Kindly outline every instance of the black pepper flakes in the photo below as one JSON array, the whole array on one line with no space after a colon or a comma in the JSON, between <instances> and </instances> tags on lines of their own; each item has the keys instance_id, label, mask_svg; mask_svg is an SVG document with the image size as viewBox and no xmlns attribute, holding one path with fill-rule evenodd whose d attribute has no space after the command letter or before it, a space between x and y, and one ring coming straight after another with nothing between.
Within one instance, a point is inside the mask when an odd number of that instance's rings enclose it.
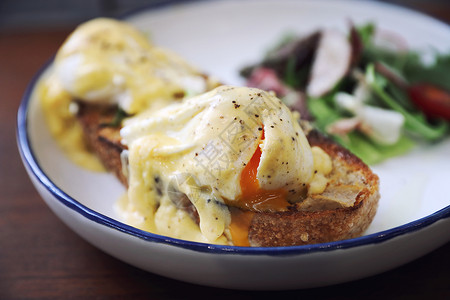
<instances>
[{"instance_id":1,"label":"black pepper flakes","mask_svg":"<svg viewBox=\"0 0 450 300\"><path fill-rule=\"evenodd\" d=\"M174 93L173 96L175 99L181 99L185 96L185 92L183 91L178 91Z\"/></svg>"}]
</instances>

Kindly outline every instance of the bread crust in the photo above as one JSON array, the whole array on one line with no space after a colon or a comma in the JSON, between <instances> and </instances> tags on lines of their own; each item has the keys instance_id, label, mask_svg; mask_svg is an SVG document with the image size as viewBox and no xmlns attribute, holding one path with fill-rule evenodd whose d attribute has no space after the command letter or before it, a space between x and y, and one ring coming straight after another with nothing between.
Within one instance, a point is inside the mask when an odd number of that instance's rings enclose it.
<instances>
[{"instance_id":1,"label":"bread crust","mask_svg":"<svg viewBox=\"0 0 450 300\"><path fill-rule=\"evenodd\" d=\"M77 117L83 129L84 133L85 139L89 147L98 157L107 170L112 173L126 186L128 185L128 181L123 171L122 167L121 154L126 148L120 141L119 127L108 126L114 119L117 109L116 107L101 105L86 104L80 101L77 101L78 108Z\"/></svg>"},{"instance_id":2,"label":"bread crust","mask_svg":"<svg viewBox=\"0 0 450 300\"><path fill-rule=\"evenodd\" d=\"M249 228L248 237L251 246L270 247L314 244L334 241L357 237L363 234L372 221L376 213L379 197L379 178L361 160L347 150L316 131L304 127L310 146L319 146L332 158L333 170L328 176L329 182L325 191L329 199L335 197L337 201L330 201L326 199L322 207L315 204L322 202L321 195L310 195L304 200L294 205L284 212L259 212L255 213ZM85 132L87 142L108 170L116 175L123 185L128 186L127 179L122 170L121 152L127 148L120 143L119 127L104 126L114 118L115 108L79 103L79 110L77 116ZM192 205L191 209L196 209Z\"/></svg>"}]
</instances>

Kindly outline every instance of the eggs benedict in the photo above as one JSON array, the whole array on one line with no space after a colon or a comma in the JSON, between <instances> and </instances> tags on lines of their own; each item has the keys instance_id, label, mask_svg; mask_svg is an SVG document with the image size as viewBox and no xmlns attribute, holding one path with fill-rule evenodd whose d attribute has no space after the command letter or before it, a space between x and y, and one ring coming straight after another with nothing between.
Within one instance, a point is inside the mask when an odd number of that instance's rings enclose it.
<instances>
[{"instance_id":1,"label":"eggs benedict","mask_svg":"<svg viewBox=\"0 0 450 300\"><path fill-rule=\"evenodd\" d=\"M120 132L123 144L127 145L129 169L128 200L123 207L126 215L131 216L133 225L149 231L184 239L188 234L193 240L214 243L249 244L243 235L248 229L239 228L243 217L241 213L270 212L288 211L290 207L306 198L308 194L323 193L327 184L326 176L333 170L331 160L325 152L316 146L311 148L298 121L291 112L274 94L257 89L228 86L221 86L209 92L166 107L143 117L138 116L127 120ZM179 209L180 204L190 208L197 214L194 219L188 210Z\"/></svg>"},{"instance_id":2,"label":"eggs benedict","mask_svg":"<svg viewBox=\"0 0 450 300\"><path fill-rule=\"evenodd\" d=\"M185 97L202 93L218 85L217 80L204 75L173 52L156 46L141 32L125 22L106 18L97 18L82 24L68 37L56 54L53 64L45 79L40 82L38 92L50 130L60 145L73 161L87 168L98 170L102 167L89 152L88 146L83 142L82 129L77 123L75 116L79 108L78 103L117 107L125 115L134 115L149 109L156 109Z\"/></svg>"},{"instance_id":3,"label":"eggs benedict","mask_svg":"<svg viewBox=\"0 0 450 300\"><path fill-rule=\"evenodd\" d=\"M166 236L199 242L240 246L286 246L325 242L354 237L362 234L374 217L378 201L378 177L356 157L317 133L307 123L300 123L299 115L290 111L273 93L251 88L218 85L217 81L203 75L174 54L153 45L139 32L123 22L107 19L96 19L79 26L62 46L48 75L42 82L38 90L50 130L74 161L91 169L97 164L114 173L127 188L127 193L118 203L118 210L125 222L141 229ZM90 149L96 156L87 155Z\"/></svg>"}]
</instances>

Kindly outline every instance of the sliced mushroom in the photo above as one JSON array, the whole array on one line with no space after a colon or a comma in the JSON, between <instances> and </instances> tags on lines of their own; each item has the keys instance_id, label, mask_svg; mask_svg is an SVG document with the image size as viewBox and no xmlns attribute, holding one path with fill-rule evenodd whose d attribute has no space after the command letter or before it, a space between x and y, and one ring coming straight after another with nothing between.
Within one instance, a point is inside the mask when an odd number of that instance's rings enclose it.
<instances>
[{"instance_id":1,"label":"sliced mushroom","mask_svg":"<svg viewBox=\"0 0 450 300\"><path fill-rule=\"evenodd\" d=\"M334 88L334 87L347 73L351 64L352 52L352 48L346 35L336 30L324 30L322 34L313 64L307 89L307 94L313 97L318 97L322 96Z\"/></svg>"}]
</instances>

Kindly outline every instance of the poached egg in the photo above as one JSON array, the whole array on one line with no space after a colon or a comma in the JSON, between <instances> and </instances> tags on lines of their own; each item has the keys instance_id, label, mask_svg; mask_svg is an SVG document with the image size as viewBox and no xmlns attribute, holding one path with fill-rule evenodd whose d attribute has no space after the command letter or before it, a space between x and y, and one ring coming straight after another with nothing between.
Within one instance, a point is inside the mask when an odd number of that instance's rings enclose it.
<instances>
[{"instance_id":1,"label":"poached egg","mask_svg":"<svg viewBox=\"0 0 450 300\"><path fill-rule=\"evenodd\" d=\"M151 107L154 103L159 101L166 102L189 95L198 94L204 92L208 89L208 81L200 72L171 51L154 46L144 34L132 26L124 22L106 18L97 18L82 24L69 36L58 52L55 59L55 72L64 89L73 97L88 102L116 104L127 113L134 114Z\"/></svg>"},{"instance_id":2,"label":"poached egg","mask_svg":"<svg viewBox=\"0 0 450 300\"><path fill-rule=\"evenodd\" d=\"M110 105L116 105L129 114L137 114L149 109L156 109L188 96L202 93L218 85L214 78L204 76L195 68L171 51L155 46L144 33L124 22L106 18L97 18L82 24L76 28L59 49L48 73L39 83L38 94L50 132L64 152L73 162L89 170L104 171L102 164L85 143L82 129L76 118L77 106L74 100L90 103Z\"/></svg>"},{"instance_id":3,"label":"poached egg","mask_svg":"<svg viewBox=\"0 0 450 300\"><path fill-rule=\"evenodd\" d=\"M222 86L209 92L143 115L128 119L121 130L122 142L128 146L129 184L127 199L122 202L121 209L129 223L145 230L169 236L203 242L223 244L246 245L245 226L251 219L251 213L269 211L286 211L291 204L301 200L311 187L314 193L323 191L327 183L324 176L331 171L331 159L318 147L311 148L297 119L291 112L274 94L253 88Z\"/></svg>"}]
</instances>

